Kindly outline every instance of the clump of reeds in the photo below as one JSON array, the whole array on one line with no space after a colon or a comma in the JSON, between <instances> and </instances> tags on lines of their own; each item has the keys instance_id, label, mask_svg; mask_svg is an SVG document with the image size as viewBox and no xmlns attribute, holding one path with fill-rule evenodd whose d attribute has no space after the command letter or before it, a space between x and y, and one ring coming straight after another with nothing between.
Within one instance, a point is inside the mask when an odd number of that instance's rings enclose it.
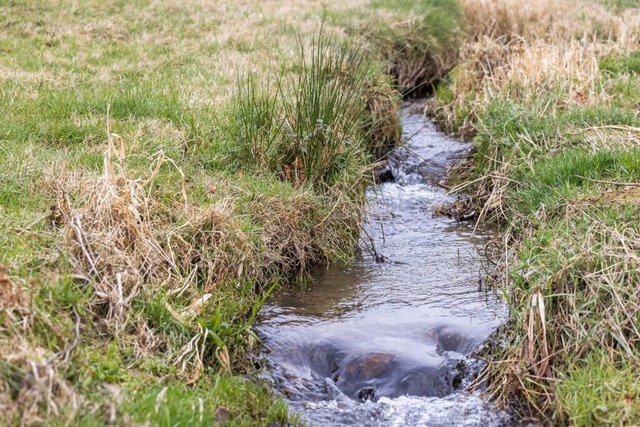
<instances>
[{"instance_id":1,"label":"clump of reeds","mask_svg":"<svg viewBox=\"0 0 640 427\"><path fill-rule=\"evenodd\" d=\"M402 129L398 112L399 100L398 92L392 86L389 76L378 73L368 79L361 95L366 104L366 109L363 127L367 152L372 155L374 161L384 160L389 152L396 148L401 141Z\"/></svg>"},{"instance_id":2,"label":"clump of reeds","mask_svg":"<svg viewBox=\"0 0 640 427\"><path fill-rule=\"evenodd\" d=\"M359 192L367 176L364 171L374 161L379 159L399 142L398 97L381 67L361 45L350 41L339 41L321 31L308 47L301 44L293 74L286 70L277 70L271 81L257 82L255 76L249 75L240 78L231 117L225 124L226 133L232 137L242 164L252 170L274 173L297 186L306 185L327 188L337 185L356 186Z\"/></svg>"}]
</instances>

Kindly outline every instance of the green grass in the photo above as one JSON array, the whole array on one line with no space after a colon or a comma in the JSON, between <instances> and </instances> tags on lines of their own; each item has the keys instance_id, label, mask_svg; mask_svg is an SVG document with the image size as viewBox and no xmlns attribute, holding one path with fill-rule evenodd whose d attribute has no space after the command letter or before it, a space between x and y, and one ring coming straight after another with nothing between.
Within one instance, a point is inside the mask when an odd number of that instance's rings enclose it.
<instances>
[{"instance_id":1,"label":"green grass","mask_svg":"<svg viewBox=\"0 0 640 427\"><path fill-rule=\"evenodd\" d=\"M365 8L359 1L331 2L321 7L303 0L277 8L259 2L56 1L6 1L0 7L0 219L0 400L9 424L37 424L264 425L299 421L254 375L255 368L249 355L259 343L253 326L265 297L279 284L306 274L315 265L351 257L356 250L365 190L371 178L370 168L401 138L398 117L399 97L385 72L386 55L403 56L409 41L419 48L421 64L434 65L434 55L447 55L457 39L460 14L453 1L421 2L380 2ZM369 46L349 22L329 17L360 16L370 28L390 36ZM389 32L395 19L409 14L422 23L398 36ZM416 81L420 85L438 75L437 70ZM33 376L33 366L39 366L43 376Z\"/></svg>"},{"instance_id":2,"label":"green grass","mask_svg":"<svg viewBox=\"0 0 640 427\"><path fill-rule=\"evenodd\" d=\"M513 163L514 169L542 155L553 154L568 148L577 147L586 145L583 129L608 125L637 127L640 123L640 119L634 111L627 108L627 103L633 99L633 94L615 101L612 105L594 108L588 107L576 107L562 110L549 114L544 114L547 105L555 103L563 96L559 93L551 91L532 104L523 105L504 99L489 102L482 116L481 132L475 136L475 142L478 149L477 162L479 170L494 168L503 163Z\"/></svg>"},{"instance_id":3,"label":"green grass","mask_svg":"<svg viewBox=\"0 0 640 427\"><path fill-rule=\"evenodd\" d=\"M603 72L615 75L626 73L636 74L640 73L640 52L634 52L625 56L609 56L600 61L600 68Z\"/></svg>"},{"instance_id":4,"label":"green grass","mask_svg":"<svg viewBox=\"0 0 640 427\"><path fill-rule=\"evenodd\" d=\"M617 9L640 8L640 1L636 0L602 0L601 2L607 6L613 8Z\"/></svg>"},{"instance_id":5,"label":"green grass","mask_svg":"<svg viewBox=\"0 0 640 427\"><path fill-rule=\"evenodd\" d=\"M174 386L167 388L152 387L134 393L128 401L128 406L123 412L130 414L133 421L140 423L148 422L152 425L163 426L210 426L218 423L231 426L283 424L289 420L287 409L283 401L272 403L272 398L267 389L236 377L216 376L212 382L199 384L193 388L181 386Z\"/></svg>"},{"instance_id":6,"label":"green grass","mask_svg":"<svg viewBox=\"0 0 640 427\"><path fill-rule=\"evenodd\" d=\"M597 353L590 356L582 363L576 365L568 371L557 388L559 405L567 413L571 414L569 421L572 425L578 426L601 425L626 425L633 424L640 416L640 408L639 404L640 388L633 378L636 367L623 359L614 364L605 354Z\"/></svg>"},{"instance_id":7,"label":"green grass","mask_svg":"<svg viewBox=\"0 0 640 427\"><path fill-rule=\"evenodd\" d=\"M599 185L595 182L589 180L601 180L617 182L636 182L640 180L640 152L636 151L609 150L593 152L578 148L564 151L549 159L542 159L532 165L532 169L527 170L521 174L514 174L514 178L523 184L507 199L512 211L525 217L530 217L541 211L551 217L565 207L568 202L581 196L599 193Z\"/></svg>"}]
</instances>

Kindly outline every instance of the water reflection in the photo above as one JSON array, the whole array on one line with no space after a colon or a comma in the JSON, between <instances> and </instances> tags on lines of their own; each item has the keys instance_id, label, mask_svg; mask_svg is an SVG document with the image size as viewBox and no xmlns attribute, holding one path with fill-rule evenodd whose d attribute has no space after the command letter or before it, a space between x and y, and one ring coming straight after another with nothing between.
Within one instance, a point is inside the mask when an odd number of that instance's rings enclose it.
<instances>
[{"instance_id":1,"label":"water reflection","mask_svg":"<svg viewBox=\"0 0 640 427\"><path fill-rule=\"evenodd\" d=\"M360 296L360 285L368 281L368 272L363 266L356 264L351 266L341 265L332 265L328 268L317 271L311 281L299 287L295 287L279 294L276 302L265 309L265 322L288 323L287 316L306 316L321 319L333 319L340 318L351 312L363 308Z\"/></svg>"}]
</instances>

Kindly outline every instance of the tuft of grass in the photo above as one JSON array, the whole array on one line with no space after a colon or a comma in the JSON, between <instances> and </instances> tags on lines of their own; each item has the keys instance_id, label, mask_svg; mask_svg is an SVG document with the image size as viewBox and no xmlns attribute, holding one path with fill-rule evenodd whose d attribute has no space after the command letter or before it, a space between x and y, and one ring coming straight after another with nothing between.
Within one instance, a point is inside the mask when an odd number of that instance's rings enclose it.
<instances>
[{"instance_id":1,"label":"tuft of grass","mask_svg":"<svg viewBox=\"0 0 640 427\"><path fill-rule=\"evenodd\" d=\"M236 97L232 107L231 118L226 126L225 132L233 141L234 156L239 164L252 169L267 171L272 169L271 159L274 153L277 140L281 137L283 122L280 111L281 82L260 84L256 76L252 74L244 76L238 76Z\"/></svg>"},{"instance_id":2,"label":"tuft of grass","mask_svg":"<svg viewBox=\"0 0 640 427\"><path fill-rule=\"evenodd\" d=\"M640 52L636 51L624 56L610 56L603 58L600 62L600 70L616 75L624 73L633 74L640 74Z\"/></svg>"},{"instance_id":3,"label":"tuft of grass","mask_svg":"<svg viewBox=\"0 0 640 427\"><path fill-rule=\"evenodd\" d=\"M332 46L331 38L325 38L321 33L313 43L309 53L302 49L300 54L299 71L288 84L293 90L292 94L293 102L283 102L285 139L279 154L282 160L280 172L295 183L305 181L311 184L325 183L330 186L342 181L348 185L354 185L348 180L343 179L348 176L352 159L356 166L366 164L363 154L362 132L365 107L362 101L363 88L371 74L371 63L364 50L355 46L344 45L336 49ZM365 175L361 172L356 171L356 175Z\"/></svg>"},{"instance_id":4,"label":"tuft of grass","mask_svg":"<svg viewBox=\"0 0 640 427\"><path fill-rule=\"evenodd\" d=\"M570 368L557 389L559 405L567 413L572 414L568 421L573 425L579 426L600 425L630 425L640 418L640 408L639 403L640 389L637 382L633 380L633 371L638 367L624 358L612 362L607 354L595 353L587 357L585 361Z\"/></svg>"},{"instance_id":5,"label":"tuft of grass","mask_svg":"<svg viewBox=\"0 0 640 427\"><path fill-rule=\"evenodd\" d=\"M368 182L366 170L371 163L378 160L399 142L398 99L382 71L382 66L375 62L362 47L352 42L336 41L335 36L320 34L311 41L310 47L301 46L297 60L291 67L296 73L283 69L276 71L272 83L257 84L254 74L239 78L237 95L230 120L224 126L224 133L230 136L232 150L236 147L235 162L254 172L275 174L297 186L305 184L316 188L340 184L343 188L352 187L358 194Z\"/></svg>"}]
</instances>

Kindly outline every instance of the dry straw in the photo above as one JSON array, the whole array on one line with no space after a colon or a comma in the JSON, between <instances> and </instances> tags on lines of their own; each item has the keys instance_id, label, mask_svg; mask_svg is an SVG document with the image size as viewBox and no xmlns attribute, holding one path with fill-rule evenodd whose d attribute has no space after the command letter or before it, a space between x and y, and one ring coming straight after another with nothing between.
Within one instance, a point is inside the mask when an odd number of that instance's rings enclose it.
<instances>
[{"instance_id":1,"label":"dry straw","mask_svg":"<svg viewBox=\"0 0 640 427\"><path fill-rule=\"evenodd\" d=\"M516 0L485 1L481 0L463 0L463 4L470 37L461 49L459 63L453 72L450 100L439 104L430 103L427 111L445 128L470 138L475 132L478 114L491 100L500 99L529 102L545 91L562 91L560 102L550 108L560 108L572 105L595 105L607 102L607 96L601 85L597 59L611 53L624 54L636 49L640 38L640 16L632 10L616 14L597 3L586 3L582 0L527 2Z\"/></svg>"}]
</instances>

